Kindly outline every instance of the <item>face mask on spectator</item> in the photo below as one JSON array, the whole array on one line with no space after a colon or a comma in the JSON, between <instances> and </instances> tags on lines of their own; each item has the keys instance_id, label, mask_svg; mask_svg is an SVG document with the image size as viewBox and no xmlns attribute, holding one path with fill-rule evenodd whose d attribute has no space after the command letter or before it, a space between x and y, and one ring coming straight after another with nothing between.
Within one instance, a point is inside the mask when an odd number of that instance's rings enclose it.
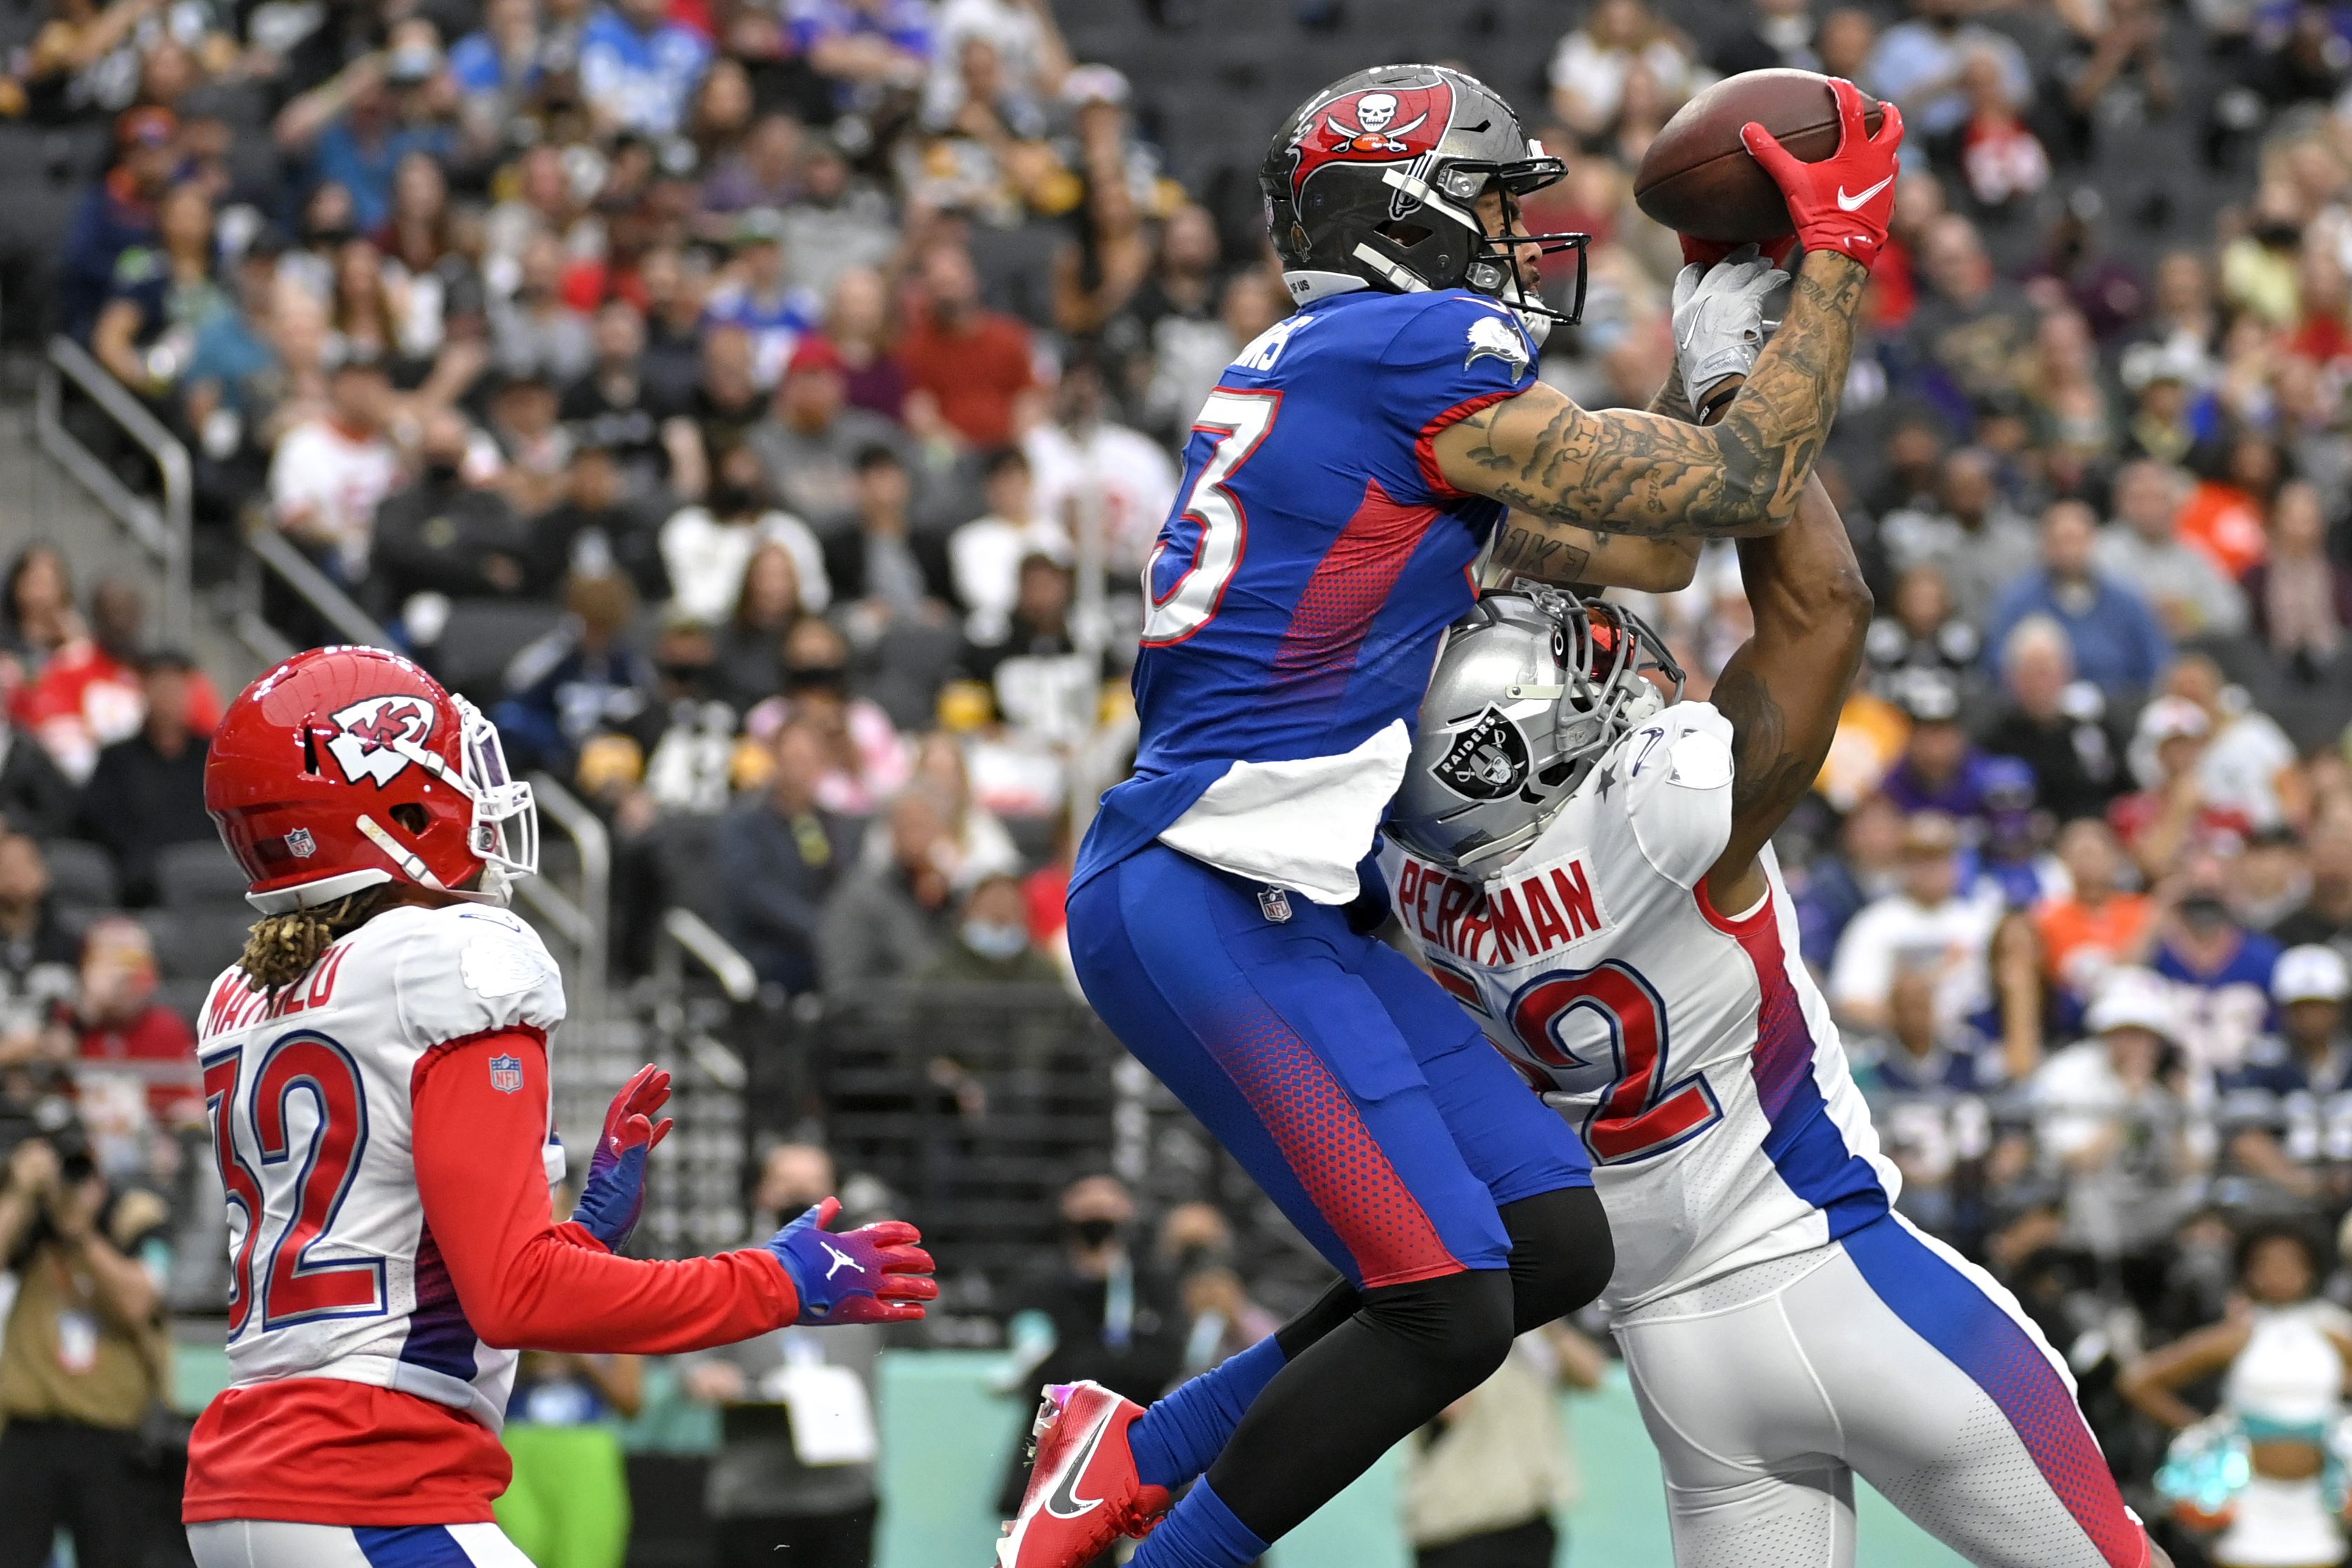
<instances>
[{"instance_id":1,"label":"face mask on spectator","mask_svg":"<svg viewBox=\"0 0 2352 1568\"><path fill-rule=\"evenodd\" d=\"M1121 1222L1105 1218L1088 1218L1064 1222L1066 1233L1080 1246L1089 1249L1098 1249L1118 1237L1123 1229Z\"/></svg>"},{"instance_id":2,"label":"face mask on spectator","mask_svg":"<svg viewBox=\"0 0 2352 1568\"><path fill-rule=\"evenodd\" d=\"M2184 923L2197 929L2210 931L2229 924L2230 914L2226 904L2217 895L2202 894L2187 896L2179 904L2179 912Z\"/></svg>"},{"instance_id":3,"label":"face mask on spectator","mask_svg":"<svg viewBox=\"0 0 2352 1568\"><path fill-rule=\"evenodd\" d=\"M848 685L848 674L846 666L826 664L799 666L789 669L784 675L787 691L801 692L845 692Z\"/></svg>"},{"instance_id":4,"label":"face mask on spectator","mask_svg":"<svg viewBox=\"0 0 2352 1568\"><path fill-rule=\"evenodd\" d=\"M1022 953L1028 946L1027 931L1023 925L970 919L961 925L961 934L965 945L980 956L997 961L1008 961Z\"/></svg>"}]
</instances>

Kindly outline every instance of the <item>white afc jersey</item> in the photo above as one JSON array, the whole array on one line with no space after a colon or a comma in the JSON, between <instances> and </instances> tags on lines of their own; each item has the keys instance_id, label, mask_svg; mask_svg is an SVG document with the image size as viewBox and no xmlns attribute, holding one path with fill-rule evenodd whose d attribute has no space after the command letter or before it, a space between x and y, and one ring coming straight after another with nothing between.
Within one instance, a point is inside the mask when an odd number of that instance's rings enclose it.
<instances>
[{"instance_id":1,"label":"white afc jersey","mask_svg":"<svg viewBox=\"0 0 2352 1568\"><path fill-rule=\"evenodd\" d=\"M1795 916L1770 849L1762 854L1769 893L1755 910L1727 915L1710 907L1702 883L1729 839L1733 768L1728 722L1705 702L1669 706L1626 735L1599 763L1536 841L1477 883L1388 843L1381 860L1395 912L1438 980L1476 1017L1485 1033L1578 1129L1591 1153L1615 1245L1616 1269L1602 1304L1621 1312L1738 1269L1820 1246L1889 1212L1899 1177L1880 1149L1823 999L1799 958Z\"/></svg>"},{"instance_id":2,"label":"white afc jersey","mask_svg":"<svg viewBox=\"0 0 2352 1568\"><path fill-rule=\"evenodd\" d=\"M418 1198L413 1155L412 1072L436 1047L499 1030L552 1031L566 1010L558 967L530 926L503 909L469 904L443 908L392 907L332 945L306 976L271 998L251 991L236 967L215 981L203 1009L199 1044L207 1108L226 1192L231 1287L228 1351L232 1387L299 1377L340 1379L404 1392L462 1410L498 1431L514 1376L517 1354L484 1345L465 1316ZM493 1087L524 1092L523 1062L489 1061ZM551 1132L545 1157L551 1184L562 1176L562 1155Z\"/></svg>"}]
</instances>

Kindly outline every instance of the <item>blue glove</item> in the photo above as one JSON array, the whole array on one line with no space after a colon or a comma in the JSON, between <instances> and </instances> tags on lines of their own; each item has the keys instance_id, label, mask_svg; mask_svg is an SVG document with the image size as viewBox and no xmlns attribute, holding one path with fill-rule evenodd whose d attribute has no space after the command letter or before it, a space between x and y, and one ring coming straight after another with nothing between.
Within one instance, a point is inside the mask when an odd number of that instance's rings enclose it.
<instances>
[{"instance_id":1,"label":"blue glove","mask_svg":"<svg viewBox=\"0 0 2352 1568\"><path fill-rule=\"evenodd\" d=\"M610 1106L572 1218L615 1254L625 1249L643 1211L647 1155L674 1124L666 1117L656 1125L652 1118L668 1100L670 1075L648 1064L625 1083Z\"/></svg>"},{"instance_id":2,"label":"blue glove","mask_svg":"<svg viewBox=\"0 0 2352 1568\"><path fill-rule=\"evenodd\" d=\"M930 1256L919 1247L920 1234L913 1225L887 1220L838 1234L827 1228L841 1208L838 1198L827 1197L783 1228L764 1245L777 1256L791 1277L800 1301L800 1322L814 1325L909 1322L924 1316L923 1303L939 1295Z\"/></svg>"}]
</instances>

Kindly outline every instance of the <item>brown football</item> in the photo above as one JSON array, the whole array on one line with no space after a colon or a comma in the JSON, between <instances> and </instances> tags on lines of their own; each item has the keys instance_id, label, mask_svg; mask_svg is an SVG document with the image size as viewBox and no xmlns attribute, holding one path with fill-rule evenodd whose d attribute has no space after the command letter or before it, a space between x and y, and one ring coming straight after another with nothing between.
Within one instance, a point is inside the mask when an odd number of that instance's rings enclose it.
<instances>
[{"instance_id":1,"label":"brown football","mask_svg":"<svg viewBox=\"0 0 2352 1568\"><path fill-rule=\"evenodd\" d=\"M1834 98L1824 75L1799 69L1771 68L1724 78L1693 97L1652 140L1634 175L1634 195L1641 211L1660 224L1694 237L1727 243L1766 242L1790 235L1793 229L1781 192L1740 141L1740 127L1751 120L1765 126L1796 157L1808 162L1823 161L1838 149L1840 131ZM1865 122L1874 134L1884 119L1880 103L1865 95Z\"/></svg>"}]
</instances>

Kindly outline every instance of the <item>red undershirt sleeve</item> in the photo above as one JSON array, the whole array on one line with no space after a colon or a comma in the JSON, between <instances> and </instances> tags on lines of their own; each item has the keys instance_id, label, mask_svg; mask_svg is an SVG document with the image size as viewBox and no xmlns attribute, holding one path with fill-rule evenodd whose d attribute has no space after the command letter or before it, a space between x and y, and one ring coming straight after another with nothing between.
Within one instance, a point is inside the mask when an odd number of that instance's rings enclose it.
<instances>
[{"instance_id":1,"label":"red undershirt sleeve","mask_svg":"<svg viewBox=\"0 0 2352 1568\"><path fill-rule=\"evenodd\" d=\"M679 1261L645 1261L613 1256L579 1225L553 1223L541 1153L547 1127L549 1080L544 1036L528 1028L493 1032L440 1046L421 1058L412 1074L414 1161L424 1211L467 1318L483 1341L494 1346L583 1353L673 1354L735 1343L795 1322L797 1295L780 1260L761 1248ZM514 1057L523 1064L521 1086L503 1091L493 1083L490 1059Z\"/></svg>"}]
</instances>

